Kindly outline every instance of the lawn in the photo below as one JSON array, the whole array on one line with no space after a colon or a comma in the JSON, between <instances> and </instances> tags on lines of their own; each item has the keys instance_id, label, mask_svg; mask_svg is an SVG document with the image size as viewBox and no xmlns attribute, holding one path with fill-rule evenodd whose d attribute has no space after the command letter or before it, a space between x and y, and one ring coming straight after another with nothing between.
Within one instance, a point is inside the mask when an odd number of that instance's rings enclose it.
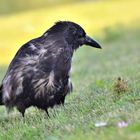
<instances>
[{"instance_id":1,"label":"lawn","mask_svg":"<svg viewBox=\"0 0 140 140\"><path fill-rule=\"evenodd\" d=\"M19 113L15 110L8 115L4 107L0 107L0 140L11 140L15 139L20 140L81 140L97 140L139 140L140 136L140 64L139 49L140 27L139 0L118 0L114 1L94 2L87 2L55 7L56 12L54 14L53 8L47 9L43 9L21 13L16 15L10 15L8 18L0 17L0 39L1 43L0 48L0 82L4 75L7 65L20 45L26 41L43 33L55 20L62 19L69 19L79 23L87 30L88 34L93 35L100 43L103 49L101 50L96 49L85 46L76 51L73 61L71 74L74 87L74 91L66 99L66 105L57 107L53 109L49 109L50 116L49 120L46 116L45 112L33 108L27 109L24 120ZM114 83L116 83L118 77L122 78L126 81L127 89L125 92L118 93L114 91ZM96 125L102 122L106 123L106 126L99 127ZM120 125L121 122L125 122L126 126ZM10 27L9 23L13 24L15 26ZM67 15L65 14L71 10L71 12ZM79 11L76 9L82 9ZM48 17L49 13L51 16Z\"/></svg>"}]
</instances>

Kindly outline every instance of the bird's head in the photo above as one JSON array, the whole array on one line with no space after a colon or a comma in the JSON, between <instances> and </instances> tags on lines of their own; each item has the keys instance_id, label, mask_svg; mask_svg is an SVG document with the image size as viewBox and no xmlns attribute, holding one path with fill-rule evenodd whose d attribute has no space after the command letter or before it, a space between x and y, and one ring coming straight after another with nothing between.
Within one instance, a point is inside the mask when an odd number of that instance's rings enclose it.
<instances>
[{"instance_id":1,"label":"bird's head","mask_svg":"<svg viewBox=\"0 0 140 140\"><path fill-rule=\"evenodd\" d=\"M58 22L47 31L48 35L50 32L51 36L53 34L58 36L56 37L64 37L68 44L74 48L72 49L76 49L83 45L88 45L92 47L99 48L101 49L101 46L93 39L87 35L83 28L79 25L73 22L67 21L60 21Z\"/></svg>"}]
</instances>

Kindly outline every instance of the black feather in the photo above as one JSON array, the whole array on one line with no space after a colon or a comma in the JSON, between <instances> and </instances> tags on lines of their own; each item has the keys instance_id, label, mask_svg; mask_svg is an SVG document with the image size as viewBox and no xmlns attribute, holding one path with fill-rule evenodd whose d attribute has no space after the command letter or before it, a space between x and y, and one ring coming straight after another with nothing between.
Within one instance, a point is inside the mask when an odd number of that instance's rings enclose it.
<instances>
[{"instance_id":1,"label":"black feather","mask_svg":"<svg viewBox=\"0 0 140 140\"><path fill-rule=\"evenodd\" d=\"M71 62L74 50L76 50L80 46L84 44L83 39L85 39L86 35L85 31L77 24L71 22L63 21L58 22L40 37L32 40L23 45L16 54L9 67L5 77L3 80L3 87L1 85L0 92L0 103L4 103L6 107L10 109L15 107L24 115L26 108L31 106L35 106L46 111L48 115L48 108L55 105L64 104L65 96L72 91L72 84L69 79L70 76ZM2 94L2 87L4 92Z\"/></svg>"}]
</instances>

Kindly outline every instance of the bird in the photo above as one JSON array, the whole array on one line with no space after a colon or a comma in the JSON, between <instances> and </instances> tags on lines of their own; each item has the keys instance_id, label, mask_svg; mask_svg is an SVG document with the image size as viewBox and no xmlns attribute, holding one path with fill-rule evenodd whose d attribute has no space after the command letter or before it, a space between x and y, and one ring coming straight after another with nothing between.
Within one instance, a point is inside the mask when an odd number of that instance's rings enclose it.
<instances>
[{"instance_id":1,"label":"bird","mask_svg":"<svg viewBox=\"0 0 140 140\"><path fill-rule=\"evenodd\" d=\"M22 46L20 48L15 55L13 59L9 65L8 69L2 81L0 88L0 105L4 105L7 109L9 111L15 108L20 112L24 118L26 109L32 106L45 111L49 117L48 108L52 108L56 105L64 105L66 95L71 93L73 88L72 83L70 80L70 75L73 52L83 45L86 45L97 48L101 48L98 42L93 39L87 35L83 28L78 24L71 21L59 21L55 23L55 24L39 37L36 38L29 41Z\"/></svg>"}]
</instances>

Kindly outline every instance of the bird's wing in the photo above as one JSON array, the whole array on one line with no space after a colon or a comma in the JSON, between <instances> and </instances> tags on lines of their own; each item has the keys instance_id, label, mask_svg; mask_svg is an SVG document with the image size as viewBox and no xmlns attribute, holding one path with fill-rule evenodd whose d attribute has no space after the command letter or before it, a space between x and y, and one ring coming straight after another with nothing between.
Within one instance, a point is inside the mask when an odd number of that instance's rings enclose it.
<instances>
[{"instance_id":1,"label":"bird's wing","mask_svg":"<svg viewBox=\"0 0 140 140\"><path fill-rule=\"evenodd\" d=\"M37 46L36 46L31 42L33 41L29 41L29 42L23 45L18 51L12 61L3 80L2 85L3 83L3 97L4 101L7 100L14 99L14 98L22 93L24 89L23 85L25 78L30 77L30 79L35 71L34 65L35 67L38 61L38 50ZM28 84L28 81L26 81L26 84ZM28 86L29 88L29 85Z\"/></svg>"},{"instance_id":2,"label":"bird's wing","mask_svg":"<svg viewBox=\"0 0 140 140\"><path fill-rule=\"evenodd\" d=\"M55 39L49 41L45 43L40 42L40 40L36 39L34 40L29 42L22 46L16 54L9 67L6 75L3 81L3 96L4 102L9 101L13 103L15 99L19 96L21 96L25 98L31 96L41 96L45 94L49 94L50 97L50 95L63 89L68 83L69 72L71 65L72 50L69 47L64 40L59 40Z\"/></svg>"}]
</instances>

